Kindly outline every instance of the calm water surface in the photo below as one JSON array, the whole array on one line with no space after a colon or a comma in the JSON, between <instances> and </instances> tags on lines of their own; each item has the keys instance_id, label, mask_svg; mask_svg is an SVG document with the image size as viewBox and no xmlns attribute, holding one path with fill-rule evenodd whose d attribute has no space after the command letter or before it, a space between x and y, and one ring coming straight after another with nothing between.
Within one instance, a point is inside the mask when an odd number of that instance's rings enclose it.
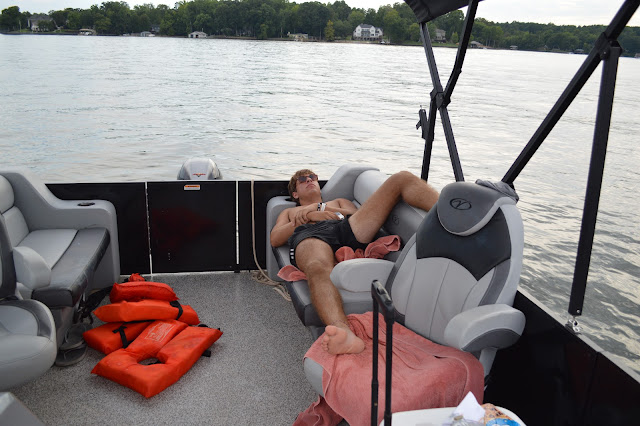
<instances>
[{"instance_id":1,"label":"calm water surface","mask_svg":"<svg viewBox=\"0 0 640 426\"><path fill-rule=\"evenodd\" d=\"M286 179L296 168L311 167L325 179L346 161L373 165L389 174L405 168L419 175L424 141L415 129L420 105L428 106L431 87L423 48L371 45L137 38L26 36L0 36L0 154L2 166L26 166L48 182L77 182L173 180L184 160L196 156L213 157L227 179ZM581 321L588 336L640 373L640 215L636 206L640 203L640 98L640 59L622 58L620 63L604 182L585 307ZM466 180L501 179L586 56L512 51L470 50L449 109ZM565 318L579 232L600 75L599 68L562 120L515 183L521 199L519 205L525 221L525 258L521 285L558 314ZM441 130L437 133L429 181L438 188L454 180ZM445 83L455 58L455 50L435 49L442 79Z\"/></svg>"}]
</instances>

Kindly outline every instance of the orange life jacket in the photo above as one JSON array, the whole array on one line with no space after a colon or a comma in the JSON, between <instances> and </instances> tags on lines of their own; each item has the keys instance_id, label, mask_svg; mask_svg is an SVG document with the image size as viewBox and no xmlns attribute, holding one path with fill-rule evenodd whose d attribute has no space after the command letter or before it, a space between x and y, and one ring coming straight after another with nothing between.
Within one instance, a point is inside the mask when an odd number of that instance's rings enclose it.
<instances>
[{"instance_id":1,"label":"orange life jacket","mask_svg":"<svg viewBox=\"0 0 640 426\"><path fill-rule=\"evenodd\" d=\"M98 327L94 328L83 333L83 338L90 347L107 354L124 347L126 348L132 341L146 329L152 321L144 321L128 323L122 322L108 323Z\"/></svg>"},{"instance_id":2,"label":"orange life jacket","mask_svg":"<svg viewBox=\"0 0 640 426\"><path fill-rule=\"evenodd\" d=\"M157 394L178 380L222 334L220 330L203 327L189 327L183 322L172 320L154 321L128 347L114 351L102 359L93 369L92 373L102 376L138 392L148 398ZM160 363L146 365L139 363L150 358L156 358Z\"/></svg>"},{"instance_id":3,"label":"orange life jacket","mask_svg":"<svg viewBox=\"0 0 640 426\"><path fill-rule=\"evenodd\" d=\"M136 281L145 281L145 279L143 276L138 273L133 273L128 277L127 281L131 282Z\"/></svg>"},{"instance_id":4,"label":"orange life jacket","mask_svg":"<svg viewBox=\"0 0 640 426\"><path fill-rule=\"evenodd\" d=\"M177 301L147 300L140 300L142 301L132 302L123 301L102 306L96 309L94 313L99 319L105 322L127 322L145 320L161 320L176 319L190 325L195 325L199 323L199 319L197 313L188 305L180 305Z\"/></svg>"},{"instance_id":5,"label":"orange life jacket","mask_svg":"<svg viewBox=\"0 0 640 426\"><path fill-rule=\"evenodd\" d=\"M147 299L170 301L178 300L178 297L170 286L164 283L143 281L133 281L120 284L114 284L110 293L110 302L115 303L122 301L137 301Z\"/></svg>"}]
</instances>

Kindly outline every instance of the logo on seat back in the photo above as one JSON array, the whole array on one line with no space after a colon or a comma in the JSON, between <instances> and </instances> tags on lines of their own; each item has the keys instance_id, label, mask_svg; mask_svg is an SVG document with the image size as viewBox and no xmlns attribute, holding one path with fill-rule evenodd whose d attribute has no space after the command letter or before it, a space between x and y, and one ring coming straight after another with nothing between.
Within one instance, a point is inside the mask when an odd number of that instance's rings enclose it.
<instances>
[{"instance_id":1,"label":"logo on seat back","mask_svg":"<svg viewBox=\"0 0 640 426\"><path fill-rule=\"evenodd\" d=\"M455 198L449 201L449 203L451 207L457 210L468 210L472 208L472 207L471 203L467 200L460 198Z\"/></svg>"}]
</instances>

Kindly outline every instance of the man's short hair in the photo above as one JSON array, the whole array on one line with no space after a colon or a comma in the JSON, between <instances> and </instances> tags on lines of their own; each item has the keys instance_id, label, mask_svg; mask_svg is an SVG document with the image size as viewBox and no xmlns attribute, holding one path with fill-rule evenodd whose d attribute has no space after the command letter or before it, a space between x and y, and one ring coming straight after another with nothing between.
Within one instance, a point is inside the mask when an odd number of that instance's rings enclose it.
<instances>
[{"instance_id":1,"label":"man's short hair","mask_svg":"<svg viewBox=\"0 0 640 426\"><path fill-rule=\"evenodd\" d=\"M301 169L294 173L294 174L291 178L288 187L289 195L291 196L292 200L296 202L296 205L300 205L300 200L293 197L293 192L296 192L297 188L296 184L298 177L306 175L314 174L314 172L308 169Z\"/></svg>"}]
</instances>

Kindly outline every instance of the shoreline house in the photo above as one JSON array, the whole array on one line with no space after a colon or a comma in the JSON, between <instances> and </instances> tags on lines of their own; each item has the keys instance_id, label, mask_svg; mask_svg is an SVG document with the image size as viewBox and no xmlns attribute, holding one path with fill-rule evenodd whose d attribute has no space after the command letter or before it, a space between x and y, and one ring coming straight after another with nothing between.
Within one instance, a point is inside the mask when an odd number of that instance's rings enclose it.
<instances>
[{"instance_id":1,"label":"shoreline house","mask_svg":"<svg viewBox=\"0 0 640 426\"><path fill-rule=\"evenodd\" d=\"M307 41L310 39L309 38L308 34L304 33L292 33L288 32L287 35L287 36L295 41Z\"/></svg>"},{"instance_id":2,"label":"shoreline house","mask_svg":"<svg viewBox=\"0 0 640 426\"><path fill-rule=\"evenodd\" d=\"M39 23L45 21L50 22L54 20L49 16L45 14L34 14L27 19L27 24L29 28L30 28L32 32L37 32L41 31L39 27Z\"/></svg>"},{"instance_id":3,"label":"shoreline house","mask_svg":"<svg viewBox=\"0 0 640 426\"><path fill-rule=\"evenodd\" d=\"M207 38L207 34L201 31L194 31L188 35L188 38Z\"/></svg>"},{"instance_id":4,"label":"shoreline house","mask_svg":"<svg viewBox=\"0 0 640 426\"><path fill-rule=\"evenodd\" d=\"M368 41L382 41L383 36L383 32L382 28L375 27L369 24L359 24L353 32L352 36L353 40Z\"/></svg>"},{"instance_id":5,"label":"shoreline house","mask_svg":"<svg viewBox=\"0 0 640 426\"><path fill-rule=\"evenodd\" d=\"M436 29L435 32L435 39L433 39L437 42L446 42L446 31L441 29Z\"/></svg>"}]
</instances>

